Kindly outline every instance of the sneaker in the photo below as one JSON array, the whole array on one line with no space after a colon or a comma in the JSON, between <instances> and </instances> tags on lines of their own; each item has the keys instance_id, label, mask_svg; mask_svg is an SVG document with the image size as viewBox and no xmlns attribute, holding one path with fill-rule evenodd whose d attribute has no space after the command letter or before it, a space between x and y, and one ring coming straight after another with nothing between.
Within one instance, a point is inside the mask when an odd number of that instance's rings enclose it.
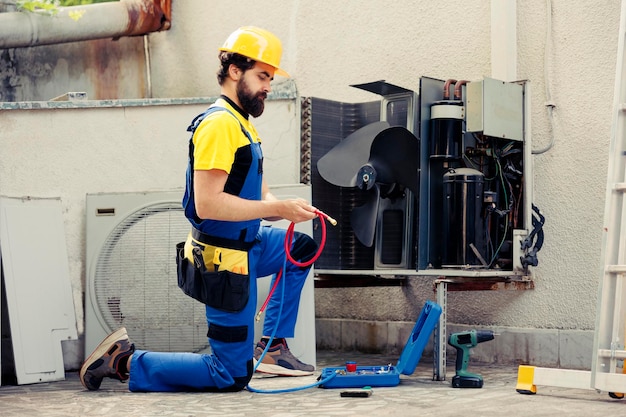
<instances>
[{"instance_id":1,"label":"sneaker","mask_svg":"<svg viewBox=\"0 0 626 417\"><path fill-rule=\"evenodd\" d=\"M134 345L130 342L125 328L121 328L111 334L101 342L83 364L80 371L80 379L83 386L89 390L98 390L104 377L108 377L124 381L128 380L129 374L125 366L120 366L123 359L125 364L135 350Z\"/></svg>"},{"instance_id":2,"label":"sneaker","mask_svg":"<svg viewBox=\"0 0 626 417\"><path fill-rule=\"evenodd\" d=\"M314 370L314 366L303 363L292 354L289 349L285 340L283 342L273 347L270 347L263 358L262 362L258 364L256 371L258 372L282 376L303 376L312 375ZM266 347L265 341L259 341L254 351L255 366Z\"/></svg>"}]
</instances>

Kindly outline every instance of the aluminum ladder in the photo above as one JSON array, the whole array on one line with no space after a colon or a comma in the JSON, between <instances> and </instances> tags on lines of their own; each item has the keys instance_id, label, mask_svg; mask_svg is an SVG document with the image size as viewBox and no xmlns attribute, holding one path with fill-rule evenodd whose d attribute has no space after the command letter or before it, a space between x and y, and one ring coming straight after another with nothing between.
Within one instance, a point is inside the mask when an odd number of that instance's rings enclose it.
<instances>
[{"instance_id":1,"label":"aluminum ladder","mask_svg":"<svg viewBox=\"0 0 626 417\"><path fill-rule=\"evenodd\" d=\"M592 389L609 393L612 398L623 398L626 391L626 368L623 364L626 357L625 341L626 313L626 137L626 65L624 52L626 36L626 0L622 0L618 44L611 137L609 156L601 254L600 277L598 293L592 363L591 371L542 368L527 366L519 366L517 391L524 394L535 394L537 385L555 386L569 388Z\"/></svg>"}]
</instances>

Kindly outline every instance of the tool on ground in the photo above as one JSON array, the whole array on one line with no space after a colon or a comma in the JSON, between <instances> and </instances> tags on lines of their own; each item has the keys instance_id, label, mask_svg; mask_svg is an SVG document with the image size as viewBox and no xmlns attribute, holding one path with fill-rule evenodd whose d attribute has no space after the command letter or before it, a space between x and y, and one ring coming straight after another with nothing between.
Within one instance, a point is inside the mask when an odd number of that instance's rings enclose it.
<instances>
[{"instance_id":1,"label":"tool on ground","mask_svg":"<svg viewBox=\"0 0 626 417\"><path fill-rule=\"evenodd\" d=\"M373 393L371 387L367 386L368 387L364 387L360 390L344 391L340 392L340 397L346 397L365 398L370 397Z\"/></svg>"},{"instance_id":2,"label":"tool on ground","mask_svg":"<svg viewBox=\"0 0 626 417\"><path fill-rule=\"evenodd\" d=\"M469 360L469 352L471 348L475 347L480 343L492 340L494 339L494 332L490 330L473 330L454 333L449 336L448 343L456 349L456 374L452 380L452 387L457 388L481 388L483 385L483 379L480 375L473 373L467 371Z\"/></svg>"},{"instance_id":3,"label":"tool on ground","mask_svg":"<svg viewBox=\"0 0 626 417\"><path fill-rule=\"evenodd\" d=\"M443 309L438 304L428 300L422 309L396 365L391 364L360 366L354 361L347 361L345 366L323 368L319 379L323 381L318 385L322 388L338 388L391 387L399 385L401 381L400 375L412 375L420 361L423 351L439 321ZM359 392L359 396L368 395Z\"/></svg>"}]
</instances>

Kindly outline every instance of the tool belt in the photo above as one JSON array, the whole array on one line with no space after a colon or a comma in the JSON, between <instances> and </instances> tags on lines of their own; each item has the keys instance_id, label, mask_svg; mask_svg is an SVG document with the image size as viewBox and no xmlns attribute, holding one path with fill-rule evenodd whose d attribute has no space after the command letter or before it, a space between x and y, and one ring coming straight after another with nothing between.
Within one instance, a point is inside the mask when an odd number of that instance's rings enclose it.
<instances>
[{"instance_id":1,"label":"tool belt","mask_svg":"<svg viewBox=\"0 0 626 417\"><path fill-rule=\"evenodd\" d=\"M250 284L248 253L255 242L246 242L209 236L192 227L191 237L185 242L181 242L176 245L176 256L178 284L185 294L211 307L228 312L238 312L244 309L249 300Z\"/></svg>"}]
</instances>

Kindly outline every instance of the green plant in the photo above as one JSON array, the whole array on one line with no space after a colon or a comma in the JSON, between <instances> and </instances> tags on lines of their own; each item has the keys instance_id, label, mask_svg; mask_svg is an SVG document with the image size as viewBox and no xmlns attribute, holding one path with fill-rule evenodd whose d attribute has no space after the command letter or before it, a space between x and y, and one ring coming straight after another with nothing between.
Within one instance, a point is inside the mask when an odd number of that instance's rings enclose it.
<instances>
[{"instance_id":1,"label":"green plant","mask_svg":"<svg viewBox=\"0 0 626 417\"><path fill-rule=\"evenodd\" d=\"M57 0L19 0L16 5L18 10L31 12L40 11L53 15L58 13L59 1Z\"/></svg>"},{"instance_id":2,"label":"green plant","mask_svg":"<svg viewBox=\"0 0 626 417\"><path fill-rule=\"evenodd\" d=\"M59 7L64 7L77 6L98 3L111 2L120 0L18 0L16 4L18 10L22 11L33 12L38 11L53 15L59 12Z\"/></svg>"},{"instance_id":3,"label":"green plant","mask_svg":"<svg viewBox=\"0 0 626 417\"><path fill-rule=\"evenodd\" d=\"M59 0L60 6L66 7L73 6L77 6L89 4L100 3L116 1L120 1L118 0Z\"/></svg>"}]
</instances>

